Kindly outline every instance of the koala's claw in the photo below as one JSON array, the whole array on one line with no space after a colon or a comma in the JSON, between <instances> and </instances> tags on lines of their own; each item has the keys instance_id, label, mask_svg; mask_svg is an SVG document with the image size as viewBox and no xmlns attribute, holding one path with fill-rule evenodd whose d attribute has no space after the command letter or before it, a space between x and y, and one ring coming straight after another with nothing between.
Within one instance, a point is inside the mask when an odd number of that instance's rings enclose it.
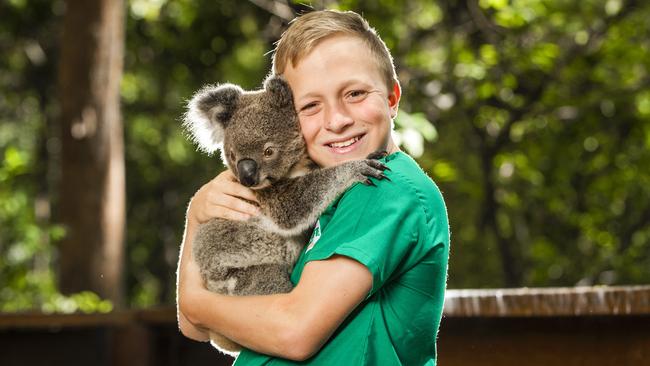
<instances>
[{"instance_id":1,"label":"koala's claw","mask_svg":"<svg viewBox=\"0 0 650 366\"><path fill-rule=\"evenodd\" d=\"M367 157L367 159L372 159L374 160L382 158L388 155L387 151L385 150L379 150L369 154Z\"/></svg>"},{"instance_id":2,"label":"koala's claw","mask_svg":"<svg viewBox=\"0 0 650 366\"><path fill-rule=\"evenodd\" d=\"M352 168L353 177L353 181L359 182L368 186L377 186L376 182L370 179L373 178L380 180L385 179L390 180L384 173L384 171L389 170L387 166L377 160L367 159L363 160L355 161L344 164Z\"/></svg>"},{"instance_id":3,"label":"koala's claw","mask_svg":"<svg viewBox=\"0 0 650 366\"><path fill-rule=\"evenodd\" d=\"M384 172L388 168L384 164L376 160L368 160L363 161L365 164L365 168L362 168L361 173L366 179L362 180L366 185L371 185L365 181L370 177L380 180L383 179L388 179ZM373 183L372 185L376 185Z\"/></svg>"},{"instance_id":4,"label":"koala's claw","mask_svg":"<svg viewBox=\"0 0 650 366\"><path fill-rule=\"evenodd\" d=\"M371 186L375 186L376 188L376 185L370 178L366 178L362 183L365 185Z\"/></svg>"},{"instance_id":5,"label":"koala's claw","mask_svg":"<svg viewBox=\"0 0 650 366\"><path fill-rule=\"evenodd\" d=\"M375 169L383 171L386 170L390 171L390 169L384 164L376 160L370 159L366 160L366 162L368 165Z\"/></svg>"}]
</instances>

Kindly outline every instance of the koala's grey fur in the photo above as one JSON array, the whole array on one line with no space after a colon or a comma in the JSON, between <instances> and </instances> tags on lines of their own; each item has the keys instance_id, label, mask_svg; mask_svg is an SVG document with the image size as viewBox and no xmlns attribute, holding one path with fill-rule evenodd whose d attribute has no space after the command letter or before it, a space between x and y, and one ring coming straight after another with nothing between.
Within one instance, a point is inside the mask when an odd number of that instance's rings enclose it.
<instances>
[{"instance_id":1,"label":"koala's grey fur","mask_svg":"<svg viewBox=\"0 0 650 366\"><path fill-rule=\"evenodd\" d=\"M320 169L309 159L294 106L291 91L287 83L279 77L269 77L261 91L245 91L235 85L208 86L197 92L189 103L184 123L194 141L198 143L200 149L212 154L219 148L224 161L240 181L244 181L254 190L262 214L247 221L233 221L215 218L199 226L192 245L192 252L208 290L231 295L245 295L283 293L291 291L290 273L306 240L306 236L328 204L355 182L371 183L368 177L383 178L384 165L373 159L348 162L334 167ZM212 344L224 353L236 354L242 347L223 336L210 332Z\"/></svg>"}]
</instances>

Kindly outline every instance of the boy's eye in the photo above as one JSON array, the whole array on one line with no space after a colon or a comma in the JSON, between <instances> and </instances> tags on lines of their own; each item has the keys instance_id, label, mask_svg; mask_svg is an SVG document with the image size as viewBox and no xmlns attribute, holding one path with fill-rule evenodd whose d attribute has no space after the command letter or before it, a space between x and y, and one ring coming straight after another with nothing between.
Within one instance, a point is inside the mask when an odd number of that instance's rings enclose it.
<instances>
[{"instance_id":1,"label":"boy's eye","mask_svg":"<svg viewBox=\"0 0 650 366\"><path fill-rule=\"evenodd\" d=\"M305 115L311 115L317 113L319 109L319 105L316 101L311 103L307 104L300 108L299 113Z\"/></svg>"},{"instance_id":2,"label":"boy's eye","mask_svg":"<svg viewBox=\"0 0 650 366\"><path fill-rule=\"evenodd\" d=\"M311 109L315 107L316 105L316 103L310 103L306 105L301 108L301 111L303 111Z\"/></svg>"},{"instance_id":3,"label":"boy's eye","mask_svg":"<svg viewBox=\"0 0 650 366\"><path fill-rule=\"evenodd\" d=\"M348 98L353 100L357 100L361 99L367 95L367 92L363 90L352 90L354 91L350 91L347 95Z\"/></svg>"}]
</instances>

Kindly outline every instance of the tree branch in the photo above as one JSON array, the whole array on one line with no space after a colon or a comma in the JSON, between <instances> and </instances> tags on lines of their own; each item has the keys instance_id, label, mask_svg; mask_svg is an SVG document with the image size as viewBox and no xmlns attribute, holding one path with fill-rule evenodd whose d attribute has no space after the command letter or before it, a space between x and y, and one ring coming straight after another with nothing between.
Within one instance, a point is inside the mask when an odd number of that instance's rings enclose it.
<instances>
[{"instance_id":1,"label":"tree branch","mask_svg":"<svg viewBox=\"0 0 650 366\"><path fill-rule=\"evenodd\" d=\"M287 22L291 21L295 16L295 15L291 7L287 4L286 0L249 0L250 2L259 7L280 18Z\"/></svg>"}]
</instances>

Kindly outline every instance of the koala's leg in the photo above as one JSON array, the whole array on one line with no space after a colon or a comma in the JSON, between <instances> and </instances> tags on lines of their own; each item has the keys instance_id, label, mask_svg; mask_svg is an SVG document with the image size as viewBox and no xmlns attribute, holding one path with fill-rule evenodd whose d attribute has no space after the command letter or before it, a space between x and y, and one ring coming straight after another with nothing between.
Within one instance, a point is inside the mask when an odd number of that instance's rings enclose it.
<instances>
[{"instance_id":1,"label":"koala's leg","mask_svg":"<svg viewBox=\"0 0 650 366\"><path fill-rule=\"evenodd\" d=\"M216 348L223 353L231 356L236 357L241 350L242 346L233 341L226 337L218 333L210 332L210 342L212 346Z\"/></svg>"},{"instance_id":2,"label":"koala's leg","mask_svg":"<svg viewBox=\"0 0 650 366\"><path fill-rule=\"evenodd\" d=\"M267 220L266 224L267 228L284 235L295 235L309 228L332 201L354 183L359 182L366 184L372 184L368 177L379 179L385 178L383 171L388 168L379 161L371 159L346 162L337 166L313 171L305 175L289 179L278 183L268 188L257 192L264 215L261 221Z\"/></svg>"},{"instance_id":3,"label":"koala's leg","mask_svg":"<svg viewBox=\"0 0 650 366\"><path fill-rule=\"evenodd\" d=\"M227 271L228 278L226 281L235 285L231 290L225 293L236 295L262 295L278 293L287 293L291 291L293 286L290 280L290 276L291 266L287 264L282 265L278 264L265 264L239 268L229 268ZM221 352L235 357L241 350L241 346L228 338L218 333L210 332L210 336L211 344Z\"/></svg>"},{"instance_id":4,"label":"koala's leg","mask_svg":"<svg viewBox=\"0 0 650 366\"><path fill-rule=\"evenodd\" d=\"M248 222L238 222L219 219L213 219L199 226L192 245L193 256L201 271L202 276L206 281L226 281L230 276L229 269L259 264L269 264L286 263L287 254L288 250L285 239L274 233L263 230Z\"/></svg>"},{"instance_id":5,"label":"koala's leg","mask_svg":"<svg viewBox=\"0 0 650 366\"><path fill-rule=\"evenodd\" d=\"M233 294L240 295L262 295L280 293L286 293L292 290L293 286L290 280L290 276L291 266L287 264L264 264L232 269L233 276L237 279Z\"/></svg>"}]
</instances>

